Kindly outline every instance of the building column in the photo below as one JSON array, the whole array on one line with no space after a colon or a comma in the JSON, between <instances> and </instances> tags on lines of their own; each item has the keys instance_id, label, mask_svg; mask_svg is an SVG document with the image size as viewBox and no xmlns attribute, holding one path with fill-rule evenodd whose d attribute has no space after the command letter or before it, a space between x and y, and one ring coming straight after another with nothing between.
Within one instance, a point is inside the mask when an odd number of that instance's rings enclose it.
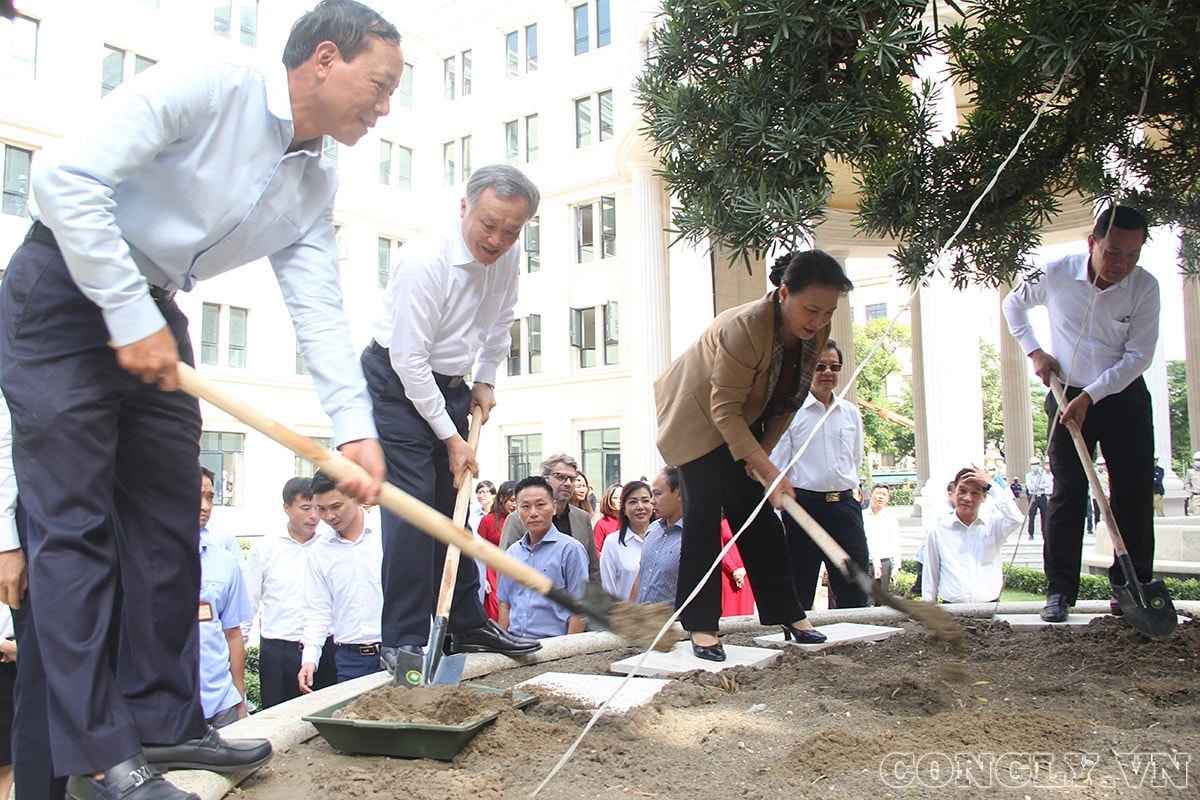
<instances>
[{"instance_id":1,"label":"building column","mask_svg":"<svg viewBox=\"0 0 1200 800\"><path fill-rule=\"evenodd\" d=\"M1034 453L1030 383L1027 357L1009 331L1007 325L1001 315L1000 350L1000 368L1004 437L1005 472L1009 483L1015 477L1022 481L1031 457L1045 455ZM998 289L997 295L1001 302L1011 289L1011 285L1003 284Z\"/></svg>"},{"instance_id":2,"label":"building column","mask_svg":"<svg viewBox=\"0 0 1200 800\"><path fill-rule=\"evenodd\" d=\"M978 339L976 335L974 304L966 302L944 277L936 275L921 290L921 322L919 336L914 330L914 347L918 338L922 348L921 369L918 374L914 363L914 384L919 380L923 384L924 417L928 455L929 476L924 485L921 501L924 513L933 513L945 507L945 485L960 468L973 463L982 465L984 452L982 394Z\"/></svg>"},{"instance_id":3,"label":"building column","mask_svg":"<svg viewBox=\"0 0 1200 800\"><path fill-rule=\"evenodd\" d=\"M843 355L843 370L838 392L847 388L844 400L851 404L857 404L857 383L847 384L849 377L857 367L853 336L853 329L848 298L843 298L839 303L832 318L830 336L838 345ZM845 268L848 251L844 250L828 250L827 252Z\"/></svg>"},{"instance_id":4,"label":"building column","mask_svg":"<svg viewBox=\"0 0 1200 800\"><path fill-rule=\"evenodd\" d=\"M1190 433L1189 454L1200 451L1200 275L1184 275L1183 280L1183 306L1185 339L1187 406Z\"/></svg>"},{"instance_id":5,"label":"building column","mask_svg":"<svg viewBox=\"0 0 1200 800\"><path fill-rule=\"evenodd\" d=\"M921 516L921 501L925 485L929 482L930 472L929 461L928 422L925 400L926 393L922 377L924 365L924 348L922 340L923 327L922 323L923 307L921 298L923 290L918 290L913 296L910 306L910 322L912 377L913 419L915 424L914 437L916 488L914 493L913 516Z\"/></svg>"},{"instance_id":6,"label":"building column","mask_svg":"<svg viewBox=\"0 0 1200 800\"><path fill-rule=\"evenodd\" d=\"M628 438L621 441L622 475L629 476L644 474L651 475L663 464L656 445L657 434L656 411L653 394L653 383L670 363L670 326L667 245L663 208L665 191L651 164L640 161L630 165L632 188L633 251L639 254L637 290L630 293L628 313L623 310L621 316L632 322L621 326L627 331L636 330L640 332L637 342L629 342L626 351L631 357Z\"/></svg>"}]
</instances>

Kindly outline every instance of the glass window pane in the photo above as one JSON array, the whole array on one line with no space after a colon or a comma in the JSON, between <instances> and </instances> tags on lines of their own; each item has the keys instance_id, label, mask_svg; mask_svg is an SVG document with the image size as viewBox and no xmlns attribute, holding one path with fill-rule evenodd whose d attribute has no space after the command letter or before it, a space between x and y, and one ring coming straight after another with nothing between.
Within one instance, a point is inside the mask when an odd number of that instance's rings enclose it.
<instances>
[{"instance_id":1,"label":"glass window pane","mask_svg":"<svg viewBox=\"0 0 1200 800\"><path fill-rule=\"evenodd\" d=\"M470 135L461 138L461 177L464 182L469 179L471 171L471 151L472 143Z\"/></svg>"},{"instance_id":2,"label":"glass window pane","mask_svg":"<svg viewBox=\"0 0 1200 800\"><path fill-rule=\"evenodd\" d=\"M38 21L18 14L12 20L0 23L0 60L0 69L3 73L14 77L32 79L36 78L36 62L39 27Z\"/></svg>"},{"instance_id":3,"label":"glass window pane","mask_svg":"<svg viewBox=\"0 0 1200 800\"><path fill-rule=\"evenodd\" d=\"M3 181L3 193L2 212L7 215L23 217L27 216L27 205L29 190L29 179L32 156L32 151L7 145L4 148Z\"/></svg>"},{"instance_id":4,"label":"glass window pane","mask_svg":"<svg viewBox=\"0 0 1200 800\"><path fill-rule=\"evenodd\" d=\"M539 153L539 124L538 115L534 114L526 117L526 162L532 162L537 161Z\"/></svg>"},{"instance_id":5,"label":"glass window pane","mask_svg":"<svg viewBox=\"0 0 1200 800\"><path fill-rule=\"evenodd\" d=\"M411 109L413 106L413 65L405 62L399 86L399 98L400 106Z\"/></svg>"},{"instance_id":6,"label":"glass window pane","mask_svg":"<svg viewBox=\"0 0 1200 800\"><path fill-rule=\"evenodd\" d=\"M527 320L529 363L529 374L536 374L541 372L541 361L542 343L540 315L530 314Z\"/></svg>"},{"instance_id":7,"label":"glass window pane","mask_svg":"<svg viewBox=\"0 0 1200 800\"><path fill-rule=\"evenodd\" d=\"M322 149L323 157L333 165L337 165L339 152L338 147L338 143L333 137L326 135L323 139Z\"/></svg>"},{"instance_id":8,"label":"glass window pane","mask_svg":"<svg viewBox=\"0 0 1200 800\"><path fill-rule=\"evenodd\" d=\"M248 313L246 309L231 307L229 311L229 333L228 366L236 368L246 368Z\"/></svg>"},{"instance_id":9,"label":"glass window pane","mask_svg":"<svg viewBox=\"0 0 1200 800\"><path fill-rule=\"evenodd\" d=\"M540 218L535 216L526 223L523 239L527 257L527 271L531 273L540 271Z\"/></svg>"},{"instance_id":10,"label":"glass window pane","mask_svg":"<svg viewBox=\"0 0 1200 800\"><path fill-rule=\"evenodd\" d=\"M587 52L589 48L588 21L588 8L587 4L577 6L573 8L574 25L574 54L579 55Z\"/></svg>"},{"instance_id":11,"label":"glass window pane","mask_svg":"<svg viewBox=\"0 0 1200 800\"><path fill-rule=\"evenodd\" d=\"M600 202L601 212L602 258L614 257L616 253L616 233L615 198L609 197L602 197Z\"/></svg>"},{"instance_id":12,"label":"glass window pane","mask_svg":"<svg viewBox=\"0 0 1200 800\"><path fill-rule=\"evenodd\" d=\"M255 47L257 42L257 30L258 0L241 0L240 27L240 43L249 47Z\"/></svg>"},{"instance_id":13,"label":"glass window pane","mask_svg":"<svg viewBox=\"0 0 1200 800\"><path fill-rule=\"evenodd\" d=\"M525 28L526 50L526 72L536 71L538 67L537 23Z\"/></svg>"},{"instance_id":14,"label":"glass window pane","mask_svg":"<svg viewBox=\"0 0 1200 800\"><path fill-rule=\"evenodd\" d=\"M619 340L618 307L616 301L610 301L604 305L604 317L603 321L605 342L605 364L612 365L619 363Z\"/></svg>"},{"instance_id":15,"label":"glass window pane","mask_svg":"<svg viewBox=\"0 0 1200 800\"><path fill-rule=\"evenodd\" d=\"M405 147L397 147L397 153L396 176L396 183L397 187L406 191L411 190L412 172L412 150Z\"/></svg>"},{"instance_id":16,"label":"glass window pane","mask_svg":"<svg viewBox=\"0 0 1200 800\"><path fill-rule=\"evenodd\" d=\"M378 237L377 242L377 288L385 288L388 284L391 272L391 263L392 243L390 239L383 237Z\"/></svg>"},{"instance_id":17,"label":"glass window pane","mask_svg":"<svg viewBox=\"0 0 1200 800\"><path fill-rule=\"evenodd\" d=\"M219 306L215 304L204 303L202 307L201 356L200 363L204 365L214 365L218 364Z\"/></svg>"},{"instance_id":18,"label":"glass window pane","mask_svg":"<svg viewBox=\"0 0 1200 800\"><path fill-rule=\"evenodd\" d=\"M102 66L102 77L101 96L105 96L123 82L125 51L105 45Z\"/></svg>"},{"instance_id":19,"label":"glass window pane","mask_svg":"<svg viewBox=\"0 0 1200 800\"><path fill-rule=\"evenodd\" d=\"M134 62L134 73L135 75L139 74L150 67L156 64L156 61L147 57L139 55L135 55Z\"/></svg>"},{"instance_id":20,"label":"glass window pane","mask_svg":"<svg viewBox=\"0 0 1200 800\"><path fill-rule=\"evenodd\" d=\"M456 142L448 142L443 144L443 169L445 185L449 186L454 184L456 180L455 146Z\"/></svg>"},{"instance_id":21,"label":"glass window pane","mask_svg":"<svg viewBox=\"0 0 1200 800\"><path fill-rule=\"evenodd\" d=\"M599 93L599 131L598 140L603 141L610 140L613 136L613 121L612 90Z\"/></svg>"},{"instance_id":22,"label":"glass window pane","mask_svg":"<svg viewBox=\"0 0 1200 800\"><path fill-rule=\"evenodd\" d=\"M596 0L597 35L596 38L596 46L601 47L609 45L611 41L610 0Z\"/></svg>"},{"instance_id":23,"label":"glass window pane","mask_svg":"<svg viewBox=\"0 0 1200 800\"><path fill-rule=\"evenodd\" d=\"M575 107L576 147L580 148L591 144L591 120L590 97L576 99Z\"/></svg>"},{"instance_id":24,"label":"glass window pane","mask_svg":"<svg viewBox=\"0 0 1200 800\"><path fill-rule=\"evenodd\" d=\"M506 65L506 78L516 78L519 73L518 36L517 31L513 31L506 34L505 39Z\"/></svg>"},{"instance_id":25,"label":"glass window pane","mask_svg":"<svg viewBox=\"0 0 1200 800\"><path fill-rule=\"evenodd\" d=\"M456 87L456 70L454 57L444 58L444 100L451 101L455 99Z\"/></svg>"},{"instance_id":26,"label":"glass window pane","mask_svg":"<svg viewBox=\"0 0 1200 800\"><path fill-rule=\"evenodd\" d=\"M580 309L581 341L579 367L588 368L596 366L596 311L594 307Z\"/></svg>"},{"instance_id":27,"label":"glass window pane","mask_svg":"<svg viewBox=\"0 0 1200 800\"><path fill-rule=\"evenodd\" d=\"M392 152L393 146L391 142L386 140L381 139L379 143L379 182L384 185L391 185L392 163Z\"/></svg>"},{"instance_id":28,"label":"glass window pane","mask_svg":"<svg viewBox=\"0 0 1200 800\"><path fill-rule=\"evenodd\" d=\"M522 362L521 353L521 323L519 319L513 321L510 331L510 347L507 362L507 374L510 376L520 375Z\"/></svg>"},{"instance_id":29,"label":"glass window pane","mask_svg":"<svg viewBox=\"0 0 1200 800\"><path fill-rule=\"evenodd\" d=\"M214 32L219 36L226 38L230 37L231 26L232 6L231 0L217 0L214 4Z\"/></svg>"},{"instance_id":30,"label":"glass window pane","mask_svg":"<svg viewBox=\"0 0 1200 800\"><path fill-rule=\"evenodd\" d=\"M462 63L461 62L462 79L462 96L467 96L471 94L472 86L472 50L466 50L461 53Z\"/></svg>"},{"instance_id":31,"label":"glass window pane","mask_svg":"<svg viewBox=\"0 0 1200 800\"><path fill-rule=\"evenodd\" d=\"M517 120L505 122L505 160L508 165L517 165L519 158L519 144L518 139L519 133Z\"/></svg>"},{"instance_id":32,"label":"glass window pane","mask_svg":"<svg viewBox=\"0 0 1200 800\"><path fill-rule=\"evenodd\" d=\"M526 434L507 437L508 453L508 479L516 481L537 473L542 457L542 451L541 434Z\"/></svg>"},{"instance_id":33,"label":"glass window pane","mask_svg":"<svg viewBox=\"0 0 1200 800\"><path fill-rule=\"evenodd\" d=\"M593 261L594 235L594 206L590 203L576 208L576 226L577 262L582 263Z\"/></svg>"}]
</instances>

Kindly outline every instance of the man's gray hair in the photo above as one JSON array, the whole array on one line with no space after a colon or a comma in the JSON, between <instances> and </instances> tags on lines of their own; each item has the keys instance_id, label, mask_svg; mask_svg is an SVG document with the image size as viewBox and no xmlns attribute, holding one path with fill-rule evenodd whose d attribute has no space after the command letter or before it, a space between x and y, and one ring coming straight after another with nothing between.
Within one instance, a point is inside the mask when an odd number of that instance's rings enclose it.
<instances>
[{"instance_id":1,"label":"man's gray hair","mask_svg":"<svg viewBox=\"0 0 1200 800\"><path fill-rule=\"evenodd\" d=\"M569 466L573 468L578 472L579 466L576 460L571 456L565 453L557 453L542 461L540 465L542 475L550 475L554 466L561 463Z\"/></svg>"},{"instance_id":2,"label":"man's gray hair","mask_svg":"<svg viewBox=\"0 0 1200 800\"><path fill-rule=\"evenodd\" d=\"M467 182L466 191L467 211L472 210L486 189L491 188L497 197L502 199L519 198L526 200L528 205L527 220L536 214L540 201L540 192L534 183L517 168L502 164L492 164L481 167L474 171Z\"/></svg>"}]
</instances>

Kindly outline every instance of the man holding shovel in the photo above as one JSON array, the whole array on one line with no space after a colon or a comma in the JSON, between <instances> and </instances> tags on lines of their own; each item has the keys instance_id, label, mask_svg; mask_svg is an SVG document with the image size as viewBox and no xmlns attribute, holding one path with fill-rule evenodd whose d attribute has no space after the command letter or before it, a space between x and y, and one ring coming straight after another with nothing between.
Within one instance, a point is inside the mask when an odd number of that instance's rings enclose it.
<instances>
[{"instance_id":1,"label":"man holding shovel","mask_svg":"<svg viewBox=\"0 0 1200 800\"><path fill-rule=\"evenodd\" d=\"M516 244L525 224L536 212L541 194L521 171L501 164L478 168L468 181L458 220L430 231L405 245L386 289L382 313L372 328L373 341L361 357L385 454L388 482L448 516L454 511L456 488L465 471L477 476L476 454L466 440L468 412L477 405L484 423L495 404L494 385L499 364L507 357L517 294L520 249ZM383 585L382 660L387 668L419 656L429 639L431 620L441 582L446 546L383 508ZM541 648L537 641L511 636L488 618L479 599L478 569L469 558L459 562L448 626L452 653L495 652L518 656Z\"/></svg>"},{"instance_id":2,"label":"man holding shovel","mask_svg":"<svg viewBox=\"0 0 1200 800\"><path fill-rule=\"evenodd\" d=\"M1040 617L1049 622L1065 622L1078 593L1088 479L1065 424L1072 420L1080 426L1087 449L1093 453L1098 442L1109 467L1113 511L1140 584L1151 581L1154 550L1152 489L1154 444L1150 395L1142 375L1151 363L1158 337L1160 304L1158 281L1137 263L1148 232L1146 217L1130 207L1114 206L1101 213L1087 239L1089 251L1048 263L1039 277L1019 284L1005 299L1002 307L1011 333L1031 359L1036 375L1048 386L1055 375L1065 384L1067 404L1060 411L1052 393L1047 393L1046 410L1053 426L1048 451L1055 477L1045 525L1044 560L1048 582L1047 601ZM1047 307L1051 330L1050 353L1043 349L1029 321L1028 310L1038 305ZM1108 577L1115 587L1127 582L1115 560Z\"/></svg>"},{"instance_id":3,"label":"man holding shovel","mask_svg":"<svg viewBox=\"0 0 1200 800\"><path fill-rule=\"evenodd\" d=\"M29 592L48 690L49 729L55 772L68 778L67 794L78 800L168 800L192 797L161 778L153 764L238 772L260 758L206 726L198 695L197 599L200 583L196 512L201 424L198 402L179 391L179 363L193 361L185 317L174 301L175 292L260 258L269 257L342 453L367 469L368 478L346 481L345 489L370 501L379 493L383 465L361 372L354 362L338 277L337 247L331 222L337 172L321 159L324 135L352 146L388 111L404 65L397 29L372 10L351 0L325 0L296 23L284 49L283 64L264 71L215 62L158 64L106 97L86 129L37 155L31 178L34 224L9 264L0 294L0 374L14 423L14 464L28 518Z\"/></svg>"}]
</instances>

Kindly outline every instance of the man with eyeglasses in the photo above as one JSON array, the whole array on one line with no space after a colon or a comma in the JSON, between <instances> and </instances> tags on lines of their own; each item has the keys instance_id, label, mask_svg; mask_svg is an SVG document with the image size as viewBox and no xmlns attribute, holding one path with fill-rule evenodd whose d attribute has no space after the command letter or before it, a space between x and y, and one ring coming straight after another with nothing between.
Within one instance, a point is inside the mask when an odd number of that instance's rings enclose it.
<instances>
[{"instance_id":1,"label":"man with eyeglasses","mask_svg":"<svg viewBox=\"0 0 1200 800\"><path fill-rule=\"evenodd\" d=\"M554 527L561 532L568 533L582 544L587 552L589 581L600 587L599 559L596 552L594 534L588 514L571 503L575 488L575 481L579 471L578 463L573 457L565 453L559 453L551 456L541 463L541 474L549 482L554 493L555 511L553 522ZM505 523L500 547L505 550L524 536L527 531L518 514L510 514Z\"/></svg>"},{"instance_id":2,"label":"man with eyeglasses","mask_svg":"<svg viewBox=\"0 0 1200 800\"><path fill-rule=\"evenodd\" d=\"M1112 509L1140 582L1152 580L1154 548L1153 513L1153 471L1154 443L1151 398L1142 375L1151 364L1158 338L1161 301L1157 279L1137 264L1148 233L1148 220L1132 207L1112 206L1100 214L1087 241L1089 251L1070 255L1045 265L1036 276L1018 285L1004 300L1003 311L1011 333L1032 361L1035 374L1047 385L1054 374L1064 383L1067 405L1060 410L1051 392L1044 403L1052 426L1047 454L1054 470L1054 482L1047 509L1043 551L1048 585L1043 621L1065 622L1078 594L1088 482L1068 431L1061 428L1069 420L1077 423L1092 454L1098 444L1109 469ZM1047 308L1050 326L1049 352L1043 349L1027 312L1038 305ZM1118 586L1126 580L1116 561L1109 569L1110 582Z\"/></svg>"},{"instance_id":3,"label":"man with eyeglasses","mask_svg":"<svg viewBox=\"0 0 1200 800\"><path fill-rule=\"evenodd\" d=\"M842 352L831 338L815 366L809 394L771 454L771 460L781 470L786 470L795 491L797 501L841 546L866 573L871 574L870 562L861 508L854 491L858 485L863 451L863 432L860 414L854 404L843 402L834 394L843 364ZM830 561L790 515L784 514L783 521L792 561L798 599L806 610L813 609L821 563L825 561L829 578L829 608L865 607L868 602L867 593L844 577L841 566ZM794 456L803 449L803 455L789 467Z\"/></svg>"}]
</instances>

